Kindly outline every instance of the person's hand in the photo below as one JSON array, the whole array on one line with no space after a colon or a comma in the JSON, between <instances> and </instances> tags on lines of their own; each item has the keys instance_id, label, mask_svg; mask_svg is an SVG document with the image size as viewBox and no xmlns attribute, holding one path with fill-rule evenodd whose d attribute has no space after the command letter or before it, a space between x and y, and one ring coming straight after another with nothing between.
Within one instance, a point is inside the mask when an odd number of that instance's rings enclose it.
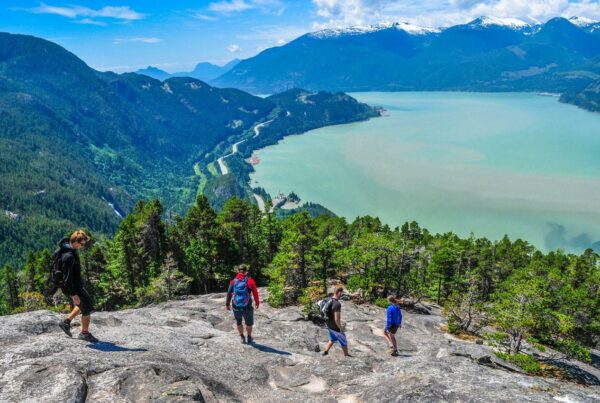
<instances>
[{"instance_id":1,"label":"person's hand","mask_svg":"<svg viewBox=\"0 0 600 403\"><path fill-rule=\"evenodd\" d=\"M227 305L226 308L229 312L231 310L231 306L229 305Z\"/></svg>"},{"instance_id":2,"label":"person's hand","mask_svg":"<svg viewBox=\"0 0 600 403\"><path fill-rule=\"evenodd\" d=\"M259 303L255 304L255 309L257 309L258 311L259 307L259 304L257 304Z\"/></svg>"},{"instance_id":3,"label":"person's hand","mask_svg":"<svg viewBox=\"0 0 600 403\"><path fill-rule=\"evenodd\" d=\"M80 299L78 295L74 295L70 297L72 298L74 304L76 305L80 305Z\"/></svg>"}]
</instances>

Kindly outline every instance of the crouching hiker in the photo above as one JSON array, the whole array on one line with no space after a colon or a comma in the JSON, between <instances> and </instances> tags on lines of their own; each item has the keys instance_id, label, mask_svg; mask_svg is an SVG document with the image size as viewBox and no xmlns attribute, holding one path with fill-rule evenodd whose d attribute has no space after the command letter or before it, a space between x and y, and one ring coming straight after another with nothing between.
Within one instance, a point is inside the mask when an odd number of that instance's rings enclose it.
<instances>
[{"instance_id":1,"label":"crouching hiker","mask_svg":"<svg viewBox=\"0 0 600 403\"><path fill-rule=\"evenodd\" d=\"M350 356L348 352L348 344L346 336L342 329L343 329L341 321L341 302L339 301L343 294L343 287L339 286L335 289L333 296L330 301L327 301L326 312L327 325L329 336L329 340L322 354L326 356L335 342L339 342L343 350L344 356Z\"/></svg>"},{"instance_id":2,"label":"crouching hiker","mask_svg":"<svg viewBox=\"0 0 600 403\"><path fill-rule=\"evenodd\" d=\"M89 327L91 319L91 313L93 309L91 298L83 286L81 275L81 267L78 250L86 245L90 241L88 236L83 230L77 230L68 238L63 238L59 243L59 248L54 253L53 258L52 275L51 279L54 284L53 294L59 287L69 300L72 310L68 318L59 323L59 327L70 337L72 337L71 328L71 322L80 312L82 316L81 321L81 331L78 338L93 343L99 341L89 331Z\"/></svg>"},{"instance_id":3,"label":"crouching hiker","mask_svg":"<svg viewBox=\"0 0 600 403\"><path fill-rule=\"evenodd\" d=\"M253 344L252 334L253 322L253 315L254 311L251 293L254 298L255 309L259 309L259 296L255 282L247 273L247 269L246 265L242 264L237 267L237 275L231 281L227 292L226 305L227 310L231 310L233 306L233 312L237 327L242 343ZM242 322L242 318L246 326L247 340L245 337Z\"/></svg>"},{"instance_id":4,"label":"crouching hiker","mask_svg":"<svg viewBox=\"0 0 600 403\"><path fill-rule=\"evenodd\" d=\"M389 295L387 299L389 303L386 313L386 325L384 331L384 338L386 339L388 346L387 352L393 356L398 356L397 343L395 335L398 329L401 328L402 316L401 310L399 305L399 301L393 296Z\"/></svg>"}]
</instances>

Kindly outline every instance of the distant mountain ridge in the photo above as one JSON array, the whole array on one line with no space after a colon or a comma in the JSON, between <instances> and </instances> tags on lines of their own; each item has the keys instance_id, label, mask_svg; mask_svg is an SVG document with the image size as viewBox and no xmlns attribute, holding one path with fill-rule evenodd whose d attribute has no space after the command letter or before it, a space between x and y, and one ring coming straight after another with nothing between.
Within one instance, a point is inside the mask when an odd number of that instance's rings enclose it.
<instances>
[{"instance_id":1,"label":"distant mountain ridge","mask_svg":"<svg viewBox=\"0 0 600 403\"><path fill-rule=\"evenodd\" d=\"M241 61L238 59L234 59L222 66L217 65L207 62L202 62L197 64L191 72L182 72L170 73L153 66L149 66L144 69L139 69L134 73L144 75L163 81L169 78L178 77L189 77L198 79L204 81L209 81L227 72Z\"/></svg>"},{"instance_id":2,"label":"distant mountain ridge","mask_svg":"<svg viewBox=\"0 0 600 403\"><path fill-rule=\"evenodd\" d=\"M229 71L210 83L219 86L234 87L257 93L272 93L295 87L341 91L463 90L468 91L546 91L562 93L575 88L582 88L591 83L600 72L600 23L584 18L554 18L543 24L532 24L513 18L481 17L468 23L441 29L426 28L400 22L342 29L328 29L304 35L283 46L267 49L256 56L242 61Z\"/></svg>"}]
</instances>

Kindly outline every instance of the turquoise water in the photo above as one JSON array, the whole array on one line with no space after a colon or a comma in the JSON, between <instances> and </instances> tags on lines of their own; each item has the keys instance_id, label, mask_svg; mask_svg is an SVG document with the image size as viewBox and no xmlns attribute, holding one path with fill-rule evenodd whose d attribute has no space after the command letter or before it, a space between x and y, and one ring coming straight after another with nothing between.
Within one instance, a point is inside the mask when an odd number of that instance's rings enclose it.
<instances>
[{"instance_id":1,"label":"turquoise water","mask_svg":"<svg viewBox=\"0 0 600 403\"><path fill-rule=\"evenodd\" d=\"M258 151L260 162L252 176L253 184L264 187L271 194L295 191L303 200L320 203L350 220L359 215L373 214L392 226L414 220L435 233L452 231L462 236L471 234L498 239L507 234L512 238L520 237L545 250L560 248L578 252L593 245L600 251L600 116L559 102L553 97L514 93L491 94L471 93L356 93L352 95L363 102L384 107L388 116L357 123L323 128L298 136L288 137L278 144Z\"/></svg>"}]
</instances>

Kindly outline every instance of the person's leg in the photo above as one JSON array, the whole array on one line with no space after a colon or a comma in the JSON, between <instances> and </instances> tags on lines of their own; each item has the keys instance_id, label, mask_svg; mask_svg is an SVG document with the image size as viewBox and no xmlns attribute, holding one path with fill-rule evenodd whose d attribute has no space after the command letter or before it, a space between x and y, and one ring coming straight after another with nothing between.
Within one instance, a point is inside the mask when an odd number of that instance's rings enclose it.
<instances>
[{"instance_id":1,"label":"person's leg","mask_svg":"<svg viewBox=\"0 0 600 403\"><path fill-rule=\"evenodd\" d=\"M247 337L250 338L252 337L253 321L254 323L253 316L253 309L249 309L245 311L244 312L244 321L246 325L246 329Z\"/></svg>"},{"instance_id":2,"label":"person's leg","mask_svg":"<svg viewBox=\"0 0 600 403\"><path fill-rule=\"evenodd\" d=\"M80 313L80 310L78 306L75 306L72 310L68 317L69 322L73 321L76 316Z\"/></svg>"},{"instance_id":3,"label":"person's leg","mask_svg":"<svg viewBox=\"0 0 600 403\"><path fill-rule=\"evenodd\" d=\"M397 343L395 334L391 334L390 337L392 342L393 348L396 352L397 350Z\"/></svg>"},{"instance_id":4,"label":"person's leg","mask_svg":"<svg viewBox=\"0 0 600 403\"><path fill-rule=\"evenodd\" d=\"M81 322L81 332L84 333L88 333L89 331L89 327L91 319L91 315L87 314L89 315L82 315Z\"/></svg>"},{"instance_id":5,"label":"person's leg","mask_svg":"<svg viewBox=\"0 0 600 403\"><path fill-rule=\"evenodd\" d=\"M324 350L324 354L327 354L333 345L333 342L330 340L329 340L326 345L325 349Z\"/></svg>"},{"instance_id":6,"label":"person's leg","mask_svg":"<svg viewBox=\"0 0 600 403\"><path fill-rule=\"evenodd\" d=\"M391 339L390 334L388 331L384 331L384 337L388 346L388 348L392 348L393 346Z\"/></svg>"},{"instance_id":7,"label":"person's leg","mask_svg":"<svg viewBox=\"0 0 600 403\"><path fill-rule=\"evenodd\" d=\"M344 354L344 356L350 356L348 350L348 344L347 339L345 333L339 333L338 332L337 339L341 346Z\"/></svg>"}]
</instances>

